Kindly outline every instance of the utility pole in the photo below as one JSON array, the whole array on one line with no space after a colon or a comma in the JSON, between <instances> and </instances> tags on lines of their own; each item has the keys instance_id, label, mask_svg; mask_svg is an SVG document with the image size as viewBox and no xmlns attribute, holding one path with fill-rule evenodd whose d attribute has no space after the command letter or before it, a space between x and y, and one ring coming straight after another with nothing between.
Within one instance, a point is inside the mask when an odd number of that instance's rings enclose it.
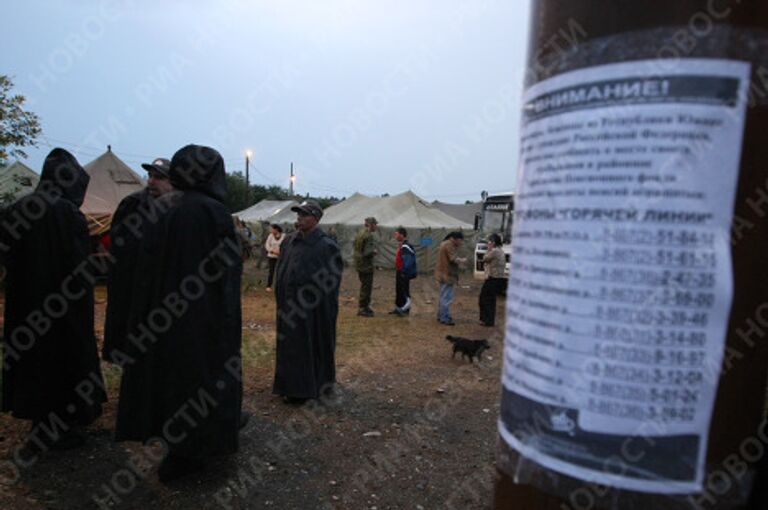
<instances>
[{"instance_id":1,"label":"utility pole","mask_svg":"<svg viewBox=\"0 0 768 510\"><path fill-rule=\"evenodd\" d=\"M765 418L768 345L764 338L768 304L768 220L764 213L765 168L768 161L768 97L761 74L768 37L768 6L765 2L697 1L537 0L531 3L531 30L521 126L523 152L516 207L523 212L542 211L515 224L513 243L518 257L509 286L500 418L494 510L605 510L650 509L763 510L768 508L768 423ZM687 133L675 142L683 157L664 152L669 131ZM544 235L557 232L559 257L536 256L554 246ZM544 211L596 210L593 217L545 214ZM657 216L668 212L702 219L674 223ZM717 129L690 127L690 118L706 118ZM599 166L608 167L621 184L607 182ZM558 180L541 161L550 161L558 168ZM691 322L689 312L693 303L698 318ZM658 181L641 183L649 174ZM691 281L695 273L708 281Z\"/></svg>"},{"instance_id":2,"label":"utility pole","mask_svg":"<svg viewBox=\"0 0 768 510\"><path fill-rule=\"evenodd\" d=\"M290 167L289 188L289 193L292 198L294 194L294 185L296 178L294 174L293 162L291 162Z\"/></svg>"}]
</instances>

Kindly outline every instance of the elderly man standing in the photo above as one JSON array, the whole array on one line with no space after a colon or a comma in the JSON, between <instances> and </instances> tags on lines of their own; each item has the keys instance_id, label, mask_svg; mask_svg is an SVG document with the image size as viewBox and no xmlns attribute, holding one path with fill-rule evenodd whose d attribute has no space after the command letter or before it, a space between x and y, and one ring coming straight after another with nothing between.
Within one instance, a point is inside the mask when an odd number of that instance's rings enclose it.
<instances>
[{"instance_id":1,"label":"elderly man standing","mask_svg":"<svg viewBox=\"0 0 768 510\"><path fill-rule=\"evenodd\" d=\"M364 227L358 234L354 243L354 259L355 265L360 281L359 306L358 316L371 317L375 314L370 306L373 285L374 263L374 258L377 252L374 237L372 233L376 231L377 225L377 220L373 217L366 218Z\"/></svg>"},{"instance_id":2,"label":"elderly man standing","mask_svg":"<svg viewBox=\"0 0 768 510\"><path fill-rule=\"evenodd\" d=\"M317 226L324 212L316 202L308 200L291 209L297 213L296 232L287 236L282 244L276 268L275 289L277 308L277 326L276 359L273 393L282 396L287 403L299 404L309 399L314 399L331 389L335 381L336 324L338 313L338 300L343 264L338 245Z\"/></svg>"},{"instance_id":3,"label":"elderly man standing","mask_svg":"<svg viewBox=\"0 0 768 510\"><path fill-rule=\"evenodd\" d=\"M440 292L437 319L440 323L451 326L456 325L450 313L450 306L453 300L453 286L458 283L460 265L466 262L466 259L458 256L457 249L464 243L464 237L461 231L456 231L448 234L445 239L440 245L437 258L437 262L435 270L435 277L440 285Z\"/></svg>"},{"instance_id":4,"label":"elderly man standing","mask_svg":"<svg viewBox=\"0 0 768 510\"><path fill-rule=\"evenodd\" d=\"M152 163L141 164L148 173L147 187L127 196L121 201L112 219L111 232L111 252L113 259L108 281L108 300L104 330L104 344L102 354L103 359L120 364L122 355L125 348L126 326L130 309L132 289L138 249L146 225L158 217L158 209L163 207L164 202L157 202L157 198L173 190L169 177L170 161L164 158L156 158Z\"/></svg>"}]
</instances>

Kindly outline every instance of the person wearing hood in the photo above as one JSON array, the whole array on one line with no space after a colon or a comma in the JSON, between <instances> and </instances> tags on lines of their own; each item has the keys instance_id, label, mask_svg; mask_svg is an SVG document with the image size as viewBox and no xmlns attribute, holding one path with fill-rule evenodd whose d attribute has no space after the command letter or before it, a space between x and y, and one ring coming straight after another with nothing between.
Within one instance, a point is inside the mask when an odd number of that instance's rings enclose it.
<instances>
[{"instance_id":1,"label":"person wearing hood","mask_svg":"<svg viewBox=\"0 0 768 510\"><path fill-rule=\"evenodd\" d=\"M223 202L226 196L224 163L218 152L208 147L187 145L175 153L170 163L170 181L175 189L156 200L163 202L157 222L146 225L136 259L135 278L127 325L128 334L122 361L123 370L116 426L116 440L150 442L158 439L168 450L158 472L161 482L167 482L203 469L210 457L235 453L238 448L238 432L249 416L242 412L240 283L242 262L232 219Z\"/></svg>"},{"instance_id":2,"label":"person wearing hood","mask_svg":"<svg viewBox=\"0 0 768 510\"><path fill-rule=\"evenodd\" d=\"M297 213L296 232L287 235L281 246L275 277L275 292L277 309L276 326L277 331L276 350L276 362L273 393L283 397L286 403L300 404L309 399L315 399L332 390L335 379L336 326L339 302L339 290L343 268L343 264L338 245L317 225L323 214L322 208L315 201L309 200L291 208Z\"/></svg>"},{"instance_id":3,"label":"person wearing hood","mask_svg":"<svg viewBox=\"0 0 768 510\"><path fill-rule=\"evenodd\" d=\"M127 333L125 329L131 302L131 294L138 249L146 224L155 220L160 208L167 202L160 202L155 199L173 190L169 177L170 161L164 158L157 158L150 163L146 163L141 166L149 173L146 187L125 197L120 203L113 216L110 229L111 243L110 253L112 257L108 280L108 300L104 330L104 339L102 358L107 361L118 362L125 347L125 341Z\"/></svg>"},{"instance_id":4,"label":"person wearing hood","mask_svg":"<svg viewBox=\"0 0 768 510\"><path fill-rule=\"evenodd\" d=\"M3 359L2 410L20 419L33 422L27 445L37 449L66 449L82 445L86 441L82 429L100 416L106 399L94 332L94 307L93 286L97 272L89 260L90 243L86 219L80 209L90 178L71 153L57 147L46 156L39 184L35 191L15 203L6 213L0 227L0 254L6 269L4 327L2 343Z\"/></svg>"}]
</instances>

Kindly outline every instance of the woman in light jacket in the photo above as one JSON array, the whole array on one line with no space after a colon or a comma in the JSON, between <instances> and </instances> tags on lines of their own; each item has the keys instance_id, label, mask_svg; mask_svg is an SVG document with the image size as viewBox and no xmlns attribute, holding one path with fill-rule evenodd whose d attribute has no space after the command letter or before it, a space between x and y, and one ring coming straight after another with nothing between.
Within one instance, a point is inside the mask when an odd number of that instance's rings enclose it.
<instances>
[{"instance_id":1,"label":"woman in light jacket","mask_svg":"<svg viewBox=\"0 0 768 510\"><path fill-rule=\"evenodd\" d=\"M481 290L479 298L479 305L480 321L483 326L491 327L495 325L496 307L496 297L504 292L506 287L505 268L506 261L504 252L501 247L502 242L499 234L492 234L488 240L488 250L483 259L486 278Z\"/></svg>"},{"instance_id":2,"label":"woman in light jacket","mask_svg":"<svg viewBox=\"0 0 768 510\"><path fill-rule=\"evenodd\" d=\"M265 249L267 253L269 268L267 287L266 291L272 291L273 279L276 265L280 252L280 246L284 239L281 226L277 224L271 224L271 233L269 234L265 243Z\"/></svg>"}]
</instances>

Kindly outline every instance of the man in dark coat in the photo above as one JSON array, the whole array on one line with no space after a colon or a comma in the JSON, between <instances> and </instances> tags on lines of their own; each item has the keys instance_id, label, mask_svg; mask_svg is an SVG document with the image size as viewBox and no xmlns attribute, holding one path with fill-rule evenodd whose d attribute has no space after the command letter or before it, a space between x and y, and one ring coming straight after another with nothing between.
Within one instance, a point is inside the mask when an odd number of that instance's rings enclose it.
<instances>
[{"instance_id":1,"label":"man in dark coat","mask_svg":"<svg viewBox=\"0 0 768 510\"><path fill-rule=\"evenodd\" d=\"M223 203L226 195L224 163L219 153L208 147L189 145L179 150L170 161L170 180L175 190L159 198L168 203L158 221L146 226L137 258L135 283L129 318L115 439L149 442L157 439L167 447L168 454L159 468L160 481L166 482L203 468L209 456L236 453L241 419L242 384L240 367L241 329L240 286L242 265L232 218Z\"/></svg>"},{"instance_id":2,"label":"man in dark coat","mask_svg":"<svg viewBox=\"0 0 768 510\"><path fill-rule=\"evenodd\" d=\"M15 203L2 220L0 251L7 271L3 347L2 410L33 422L31 438L36 437L38 447L67 448L83 445L84 437L78 428L89 424L101 415L101 404L106 400L94 333L94 305L93 296L94 268L89 262L90 244L86 219L79 209L84 199L89 177L73 156L65 150L56 148L45 159L39 184L34 192ZM63 432L41 437L40 430L50 430L52 425Z\"/></svg>"},{"instance_id":3,"label":"man in dark coat","mask_svg":"<svg viewBox=\"0 0 768 510\"><path fill-rule=\"evenodd\" d=\"M134 273L139 246L145 225L156 220L161 212L161 207L168 202L159 202L155 199L173 190L169 178L170 160L163 158L156 158L153 162L141 165L148 173L147 187L129 195L122 200L113 216L110 230L112 263L109 273L108 288L108 300L104 330L104 342L102 357L107 361L118 363L125 349L126 327L132 296Z\"/></svg>"},{"instance_id":4,"label":"man in dark coat","mask_svg":"<svg viewBox=\"0 0 768 510\"><path fill-rule=\"evenodd\" d=\"M306 201L291 209L299 214L296 223L297 232L289 235L282 243L276 271L275 288L277 307L277 327L276 364L273 393L282 396L288 403L301 403L309 399L317 398L323 393L330 390L335 380L335 352L339 289L343 265L338 245L317 226L322 214L320 206L312 201Z\"/></svg>"}]
</instances>

